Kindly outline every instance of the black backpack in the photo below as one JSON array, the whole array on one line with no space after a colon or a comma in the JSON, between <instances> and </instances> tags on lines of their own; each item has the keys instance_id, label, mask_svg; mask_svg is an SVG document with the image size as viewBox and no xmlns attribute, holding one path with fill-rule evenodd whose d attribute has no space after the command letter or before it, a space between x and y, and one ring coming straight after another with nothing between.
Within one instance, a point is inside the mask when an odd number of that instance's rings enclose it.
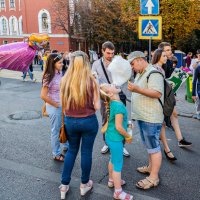
<instances>
[{"instance_id":1,"label":"black backpack","mask_svg":"<svg viewBox=\"0 0 200 200\"><path fill-rule=\"evenodd\" d=\"M149 79L149 78L151 74L156 73L158 73L162 75L164 79L164 106L160 99L158 99L163 109L163 112L164 116L169 117L171 116L174 109L174 107L176 103L176 101L174 93L172 87L167 81L166 79L165 81L164 75L160 72L156 70L152 70L154 71L151 71L147 77L147 84Z\"/></svg>"}]
</instances>

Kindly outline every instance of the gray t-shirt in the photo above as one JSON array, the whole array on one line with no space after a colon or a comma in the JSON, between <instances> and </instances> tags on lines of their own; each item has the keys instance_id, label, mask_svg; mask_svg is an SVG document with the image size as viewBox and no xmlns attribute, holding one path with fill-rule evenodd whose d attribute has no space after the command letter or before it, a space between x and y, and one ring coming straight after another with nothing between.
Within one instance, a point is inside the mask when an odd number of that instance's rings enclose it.
<instances>
[{"instance_id":1,"label":"gray t-shirt","mask_svg":"<svg viewBox=\"0 0 200 200\"><path fill-rule=\"evenodd\" d=\"M96 72L98 76L99 85L100 84L104 83L108 83L108 82L105 75L101 64L101 60L103 61L103 58L100 58L100 59L94 62L92 66L92 71ZM104 67L108 76L110 83L114 82L112 81L111 72L107 70L107 66L103 63L104 65Z\"/></svg>"}]
</instances>

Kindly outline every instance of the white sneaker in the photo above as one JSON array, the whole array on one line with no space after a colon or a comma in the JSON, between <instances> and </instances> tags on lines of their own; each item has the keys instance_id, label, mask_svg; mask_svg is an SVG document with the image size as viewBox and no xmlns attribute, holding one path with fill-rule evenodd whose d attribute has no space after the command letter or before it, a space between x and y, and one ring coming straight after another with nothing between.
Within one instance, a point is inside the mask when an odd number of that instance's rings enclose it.
<instances>
[{"instance_id":1,"label":"white sneaker","mask_svg":"<svg viewBox=\"0 0 200 200\"><path fill-rule=\"evenodd\" d=\"M87 192L91 190L93 186L93 181L91 180L89 180L88 183L83 185L83 184L80 186L80 190L81 196L84 196Z\"/></svg>"},{"instance_id":2,"label":"white sneaker","mask_svg":"<svg viewBox=\"0 0 200 200\"><path fill-rule=\"evenodd\" d=\"M104 154L108 152L109 148L107 145L104 145L102 149L101 148L101 153Z\"/></svg>"},{"instance_id":3,"label":"white sneaker","mask_svg":"<svg viewBox=\"0 0 200 200\"><path fill-rule=\"evenodd\" d=\"M129 157L130 155L128 151L124 148L123 149L123 154L125 157Z\"/></svg>"},{"instance_id":4,"label":"white sneaker","mask_svg":"<svg viewBox=\"0 0 200 200\"><path fill-rule=\"evenodd\" d=\"M36 82L36 79L33 79L32 82Z\"/></svg>"},{"instance_id":5,"label":"white sneaker","mask_svg":"<svg viewBox=\"0 0 200 200\"><path fill-rule=\"evenodd\" d=\"M59 187L61 195L61 199L65 199L66 193L67 193L69 189L69 185L65 185L61 184Z\"/></svg>"}]
</instances>

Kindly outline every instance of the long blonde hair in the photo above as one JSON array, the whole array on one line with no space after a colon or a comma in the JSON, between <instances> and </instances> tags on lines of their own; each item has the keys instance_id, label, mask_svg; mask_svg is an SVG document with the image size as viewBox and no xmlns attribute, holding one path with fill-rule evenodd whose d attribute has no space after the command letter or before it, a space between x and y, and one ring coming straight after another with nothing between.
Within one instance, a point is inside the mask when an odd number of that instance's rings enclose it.
<instances>
[{"instance_id":1,"label":"long blonde hair","mask_svg":"<svg viewBox=\"0 0 200 200\"><path fill-rule=\"evenodd\" d=\"M84 108L88 99L88 94L90 98L94 95L90 93L93 91L98 95L98 89L96 81L92 74L90 65L88 57L84 52L80 51L76 51L72 53L69 67L61 82L61 99L63 108L68 110L70 108L75 109ZM91 88L95 88L92 91Z\"/></svg>"}]
</instances>

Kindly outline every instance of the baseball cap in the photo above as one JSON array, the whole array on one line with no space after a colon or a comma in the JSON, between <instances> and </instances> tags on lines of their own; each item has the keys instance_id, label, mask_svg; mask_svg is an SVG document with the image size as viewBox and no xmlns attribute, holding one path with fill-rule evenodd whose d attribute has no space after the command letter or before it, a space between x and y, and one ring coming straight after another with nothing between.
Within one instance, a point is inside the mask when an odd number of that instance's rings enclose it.
<instances>
[{"instance_id":1,"label":"baseball cap","mask_svg":"<svg viewBox=\"0 0 200 200\"><path fill-rule=\"evenodd\" d=\"M128 60L130 64L134 59L139 58L145 58L145 54L143 52L139 51L133 51L135 52L131 52L128 56Z\"/></svg>"}]
</instances>

